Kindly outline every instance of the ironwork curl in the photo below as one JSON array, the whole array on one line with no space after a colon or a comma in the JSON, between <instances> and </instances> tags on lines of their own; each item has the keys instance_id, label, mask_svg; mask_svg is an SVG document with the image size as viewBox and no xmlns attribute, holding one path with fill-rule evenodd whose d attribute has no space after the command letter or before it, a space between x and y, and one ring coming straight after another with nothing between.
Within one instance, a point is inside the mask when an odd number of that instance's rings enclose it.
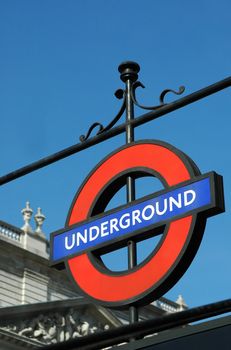
<instances>
[{"instance_id":1,"label":"ironwork curl","mask_svg":"<svg viewBox=\"0 0 231 350\"><path fill-rule=\"evenodd\" d=\"M102 124L98 122L96 122L92 124L89 128L87 133L85 134L87 135L81 135L79 138L80 141L83 142L87 140L91 134L93 130L97 127L99 127L99 129L97 133L95 134L97 135L102 132L102 131L104 128Z\"/></svg>"},{"instance_id":2,"label":"ironwork curl","mask_svg":"<svg viewBox=\"0 0 231 350\"><path fill-rule=\"evenodd\" d=\"M166 89L162 91L159 97L160 104L155 106L145 106L139 103L136 98L135 93L136 89L139 87L145 88L145 86L139 81L135 81L137 82L133 83L131 91L131 96L133 103L137 106L142 109L149 110L156 110L162 107L167 104L164 101L165 96L170 92L177 95L181 95L185 90L185 88L184 86L180 86L178 91L177 91L170 89Z\"/></svg>"},{"instance_id":3,"label":"ironwork curl","mask_svg":"<svg viewBox=\"0 0 231 350\"><path fill-rule=\"evenodd\" d=\"M130 93L132 101L136 106L142 109L153 111L154 111L162 107L167 104L164 100L166 96L168 93L172 93L176 95L180 95L185 91L185 87L184 86L180 86L178 91L177 91L170 89L166 89L162 91L159 97L159 100L160 104L155 106L146 106L139 103L136 98L135 93L136 89L139 87L145 88L145 86L139 81L137 81L132 84L131 89L128 91L121 89L116 90L114 94L117 99L123 99L123 101L120 109L118 113L117 114L108 125L104 127L101 123L97 122L93 123L89 128L86 134L87 135L81 135L78 139L82 142L88 140L92 133L97 127L98 131L94 135L97 136L113 128L113 127L119 120L123 114L126 108L126 96Z\"/></svg>"},{"instance_id":4,"label":"ironwork curl","mask_svg":"<svg viewBox=\"0 0 231 350\"><path fill-rule=\"evenodd\" d=\"M171 89L167 89L163 90L159 97L160 103L164 104L164 100L165 96L169 93L172 93L176 95L180 95L184 93L185 89L185 87L184 86L180 86L178 90L178 91L173 90Z\"/></svg>"},{"instance_id":5,"label":"ironwork curl","mask_svg":"<svg viewBox=\"0 0 231 350\"><path fill-rule=\"evenodd\" d=\"M126 106L126 94L124 90L122 89L117 89L114 94L117 99L123 99L123 102L121 107L118 113L117 114L109 124L105 127L100 123L98 122L93 123L89 128L87 133L85 134L87 135L81 135L79 138L80 141L83 142L87 140L90 136L93 130L98 127L99 128L95 136L99 135L109 130L116 124L123 114L125 110Z\"/></svg>"}]
</instances>

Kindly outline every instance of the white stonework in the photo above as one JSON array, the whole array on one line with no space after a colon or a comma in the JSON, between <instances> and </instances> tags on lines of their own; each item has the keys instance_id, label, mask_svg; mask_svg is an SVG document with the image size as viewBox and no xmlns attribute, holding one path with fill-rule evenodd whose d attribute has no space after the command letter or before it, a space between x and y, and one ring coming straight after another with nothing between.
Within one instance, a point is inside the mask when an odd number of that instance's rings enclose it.
<instances>
[{"instance_id":1,"label":"white stonework","mask_svg":"<svg viewBox=\"0 0 231 350\"><path fill-rule=\"evenodd\" d=\"M0 311L0 346L1 344L1 337L3 334L14 335L14 337L19 337L22 343L28 343L36 347L47 344L53 344L80 337L117 327L123 325L111 314L101 308L87 302L83 298L64 301L40 303L35 305L31 304L9 308L2 308Z\"/></svg>"},{"instance_id":2,"label":"white stonework","mask_svg":"<svg viewBox=\"0 0 231 350\"><path fill-rule=\"evenodd\" d=\"M78 296L69 280L64 272L49 268L48 254L48 243L46 239L37 233L27 233L4 222L0 222L0 242L1 246L0 265L0 307L32 303L54 300L59 300L76 297Z\"/></svg>"}]
</instances>

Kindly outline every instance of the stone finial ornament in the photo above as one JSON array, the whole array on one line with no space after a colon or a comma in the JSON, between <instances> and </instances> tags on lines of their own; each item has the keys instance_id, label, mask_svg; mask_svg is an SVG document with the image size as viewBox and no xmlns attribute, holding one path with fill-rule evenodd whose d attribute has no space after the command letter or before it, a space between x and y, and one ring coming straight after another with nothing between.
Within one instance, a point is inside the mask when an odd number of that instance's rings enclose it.
<instances>
[{"instance_id":1,"label":"stone finial ornament","mask_svg":"<svg viewBox=\"0 0 231 350\"><path fill-rule=\"evenodd\" d=\"M187 309L187 304L185 302L184 297L183 299L182 295L179 295L176 301L176 302L180 307L180 311L183 310Z\"/></svg>"},{"instance_id":2,"label":"stone finial ornament","mask_svg":"<svg viewBox=\"0 0 231 350\"><path fill-rule=\"evenodd\" d=\"M23 216L24 224L21 228L25 233L33 233L32 226L31 228L30 222L33 212L34 211L30 208L30 204L28 200L26 203L26 206L21 212Z\"/></svg>"},{"instance_id":3,"label":"stone finial ornament","mask_svg":"<svg viewBox=\"0 0 231 350\"><path fill-rule=\"evenodd\" d=\"M37 212L35 216L34 217L36 224L36 226L35 233L45 236L44 232L42 230L42 226L44 222L44 221L46 218L44 214L42 212L40 206L37 210Z\"/></svg>"}]
</instances>

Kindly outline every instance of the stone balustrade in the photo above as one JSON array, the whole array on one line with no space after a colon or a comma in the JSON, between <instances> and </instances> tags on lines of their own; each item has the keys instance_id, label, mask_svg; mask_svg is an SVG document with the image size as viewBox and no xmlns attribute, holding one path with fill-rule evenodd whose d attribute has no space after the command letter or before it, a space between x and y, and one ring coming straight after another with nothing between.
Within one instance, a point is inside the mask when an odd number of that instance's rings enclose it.
<instances>
[{"instance_id":1,"label":"stone balustrade","mask_svg":"<svg viewBox=\"0 0 231 350\"><path fill-rule=\"evenodd\" d=\"M15 228L9 225L10 224L5 224L4 222L0 221L0 234L15 241L16 241L20 242L21 240L22 231L19 229L15 227Z\"/></svg>"}]
</instances>

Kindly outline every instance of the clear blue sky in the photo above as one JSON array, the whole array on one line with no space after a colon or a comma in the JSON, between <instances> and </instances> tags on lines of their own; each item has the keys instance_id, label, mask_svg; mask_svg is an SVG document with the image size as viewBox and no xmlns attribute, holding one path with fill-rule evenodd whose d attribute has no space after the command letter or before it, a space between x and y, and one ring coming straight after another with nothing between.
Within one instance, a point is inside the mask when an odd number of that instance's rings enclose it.
<instances>
[{"instance_id":1,"label":"clear blue sky","mask_svg":"<svg viewBox=\"0 0 231 350\"><path fill-rule=\"evenodd\" d=\"M139 100L145 104L157 104L159 93L166 88L176 88L185 84L187 94L229 76L231 72L230 16L231 4L229 0L161 1L114 0L42 1L8 1L0 2L0 98L1 132L0 175L4 174L78 142L79 136L84 133L93 122L99 121L106 125L119 109L120 103L113 96L115 90L123 86L117 71L118 65L125 60L136 60L141 66L140 79L147 88L138 92ZM223 175L225 185L226 213L209 219L201 246L195 259L183 278L166 296L174 300L181 293L190 307L229 298L231 287L230 267L231 233L230 195L231 189L230 156L231 142L230 132L231 121L231 88L212 96L143 126L136 130L136 139L157 139L169 142L189 155L197 164L203 173L213 170ZM35 211L39 205L47 217L44 227L46 234L63 227L69 207L76 191L91 169L107 154L124 143L124 136L120 136L6 185L0 188L1 207L0 219L18 226L22 226L21 210L28 199ZM143 184L143 191L148 192L148 184ZM169 102L175 98L168 95ZM110 263L117 259L112 256ZM143 112L136 110L137 116Z\"/></svg>"}]
</instances>

